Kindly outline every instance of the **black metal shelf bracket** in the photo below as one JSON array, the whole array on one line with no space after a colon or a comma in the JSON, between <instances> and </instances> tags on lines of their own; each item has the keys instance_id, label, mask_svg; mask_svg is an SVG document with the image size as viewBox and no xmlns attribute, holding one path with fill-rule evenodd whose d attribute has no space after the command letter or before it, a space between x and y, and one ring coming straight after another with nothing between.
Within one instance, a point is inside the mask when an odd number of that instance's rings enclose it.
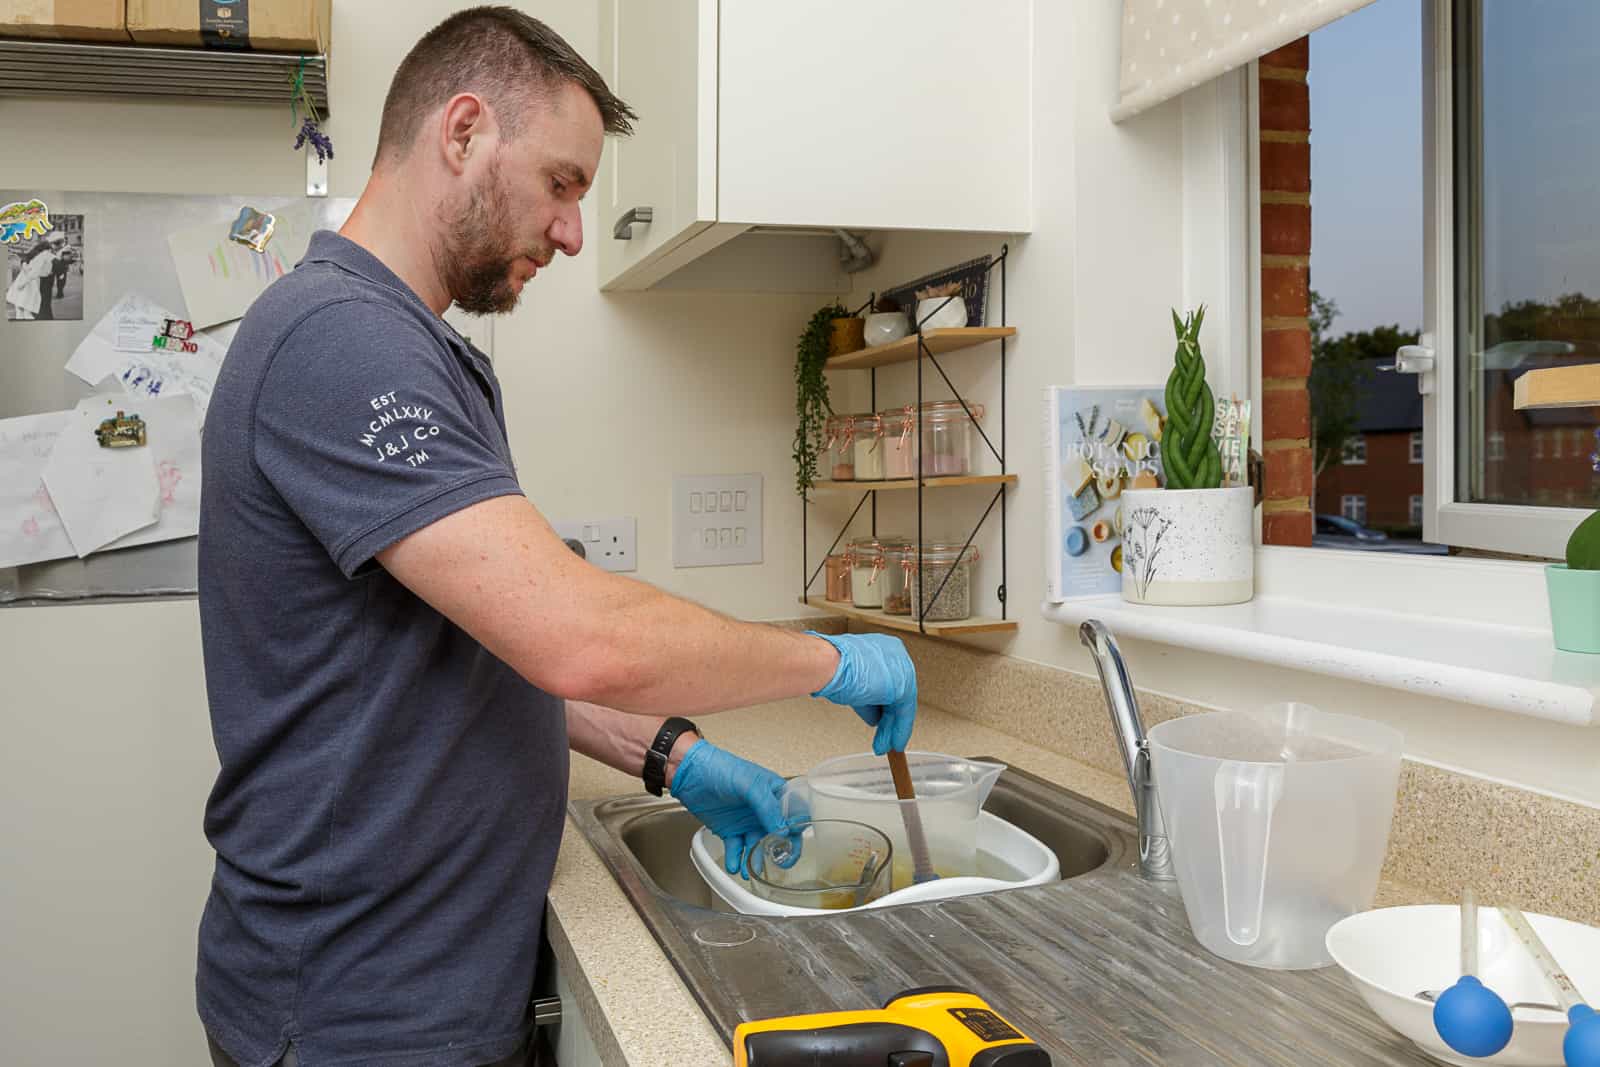
<instances>
[{"instance_id":1,"label":"black metal shelf bracket","mask_svg":"<svg viewBox=\"0 0 1600 1067\"><path fill-rule=\"evenodd\" d=\"M915 427L919 458L922 450L922 410L925 399L924 360L932 365L1000 465L1002 475L1009 474L1006 457L1006 337L1000 336L1000 422L998 446L983 429L968 402L950 379L926 340L925 323L953 299L952 295L914 324L917 337ZM932 598L924 598L923 546L925 537L924 494L927 482L923 462L916 464L917 539L915 547L918 608L917 612L918 632L927 634L927 610L939 599L954 572L954 566L945 572ZM838 532L820 564L813 570L809 569L809 496L802 493L802 572L805 579L801 598L804 603L819 573L867 501L871 497L871 532L877 537L877 493L868 488ZM1006 491L1010 484L1003 481L968 535L956 560L962 560L986 521L998 504L1001 529L1001 582L996 590L1003 620L1008 618L1007 591L1008 575ZM1006 263L1009 256L1009 244L1003 244L999 254L988 264L987 272L999 269L1000 326L1007 326L1006 287ZM876 367L869 369L871 406L876 413ZM855 314L875 305L875 291Z\"/></svg>"}]
</instances>

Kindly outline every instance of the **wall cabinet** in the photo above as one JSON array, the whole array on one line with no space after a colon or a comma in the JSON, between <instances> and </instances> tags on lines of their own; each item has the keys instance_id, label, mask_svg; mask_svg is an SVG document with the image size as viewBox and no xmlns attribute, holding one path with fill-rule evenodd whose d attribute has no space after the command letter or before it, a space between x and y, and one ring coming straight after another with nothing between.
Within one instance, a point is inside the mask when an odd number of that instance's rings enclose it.
<instances>
[{"instance_id":1,"label":"wall cabinet","mask_svg":"<svg viewBox=\"0 0 1600 1067\"><path fill-rule=\"evenodd\" d=\"M601 0L601 68L610 86L640 114L634 137L609 139L598 185L601 288L698 287L834 291L844 287L832 231L923 230L1018 233L1031 227L1031 0L995 0L979 6L958 0L920 0L916 5L824 0L779 5L766 0Z\"/></svg>"}]
</instances>

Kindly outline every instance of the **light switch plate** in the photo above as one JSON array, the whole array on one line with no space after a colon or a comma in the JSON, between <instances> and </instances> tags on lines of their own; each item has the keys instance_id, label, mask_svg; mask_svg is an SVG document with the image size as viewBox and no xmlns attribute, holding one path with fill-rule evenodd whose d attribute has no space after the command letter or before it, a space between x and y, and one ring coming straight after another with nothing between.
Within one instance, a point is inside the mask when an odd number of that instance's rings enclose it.
<instances>
[{"instance_id":1,"label":"light switch plate","mask_svg":"<svg viewBox=\"0 0 1600 1067\"><path fill-rule=\"evenodd\" d=\"M586 559L605 570L616 572L634 572L637 568L637 547L636 520L633 516L607 519L553 520L551 524L560 537L582 542Z\"/></svg>"},{"instance_id":2,"label":"light switch plate","mask_svg":"<svg viewBox=\"0 0 1600 1067\"><path fill-rule=\"evenodd\" d=\"M672 549L674 566L679 568L755 564L762 563L762 476L758 474L679 476L674 478L672 493ZM702 507L696 509L692 503L698 497Z\"/></svg>"}]
</instances>

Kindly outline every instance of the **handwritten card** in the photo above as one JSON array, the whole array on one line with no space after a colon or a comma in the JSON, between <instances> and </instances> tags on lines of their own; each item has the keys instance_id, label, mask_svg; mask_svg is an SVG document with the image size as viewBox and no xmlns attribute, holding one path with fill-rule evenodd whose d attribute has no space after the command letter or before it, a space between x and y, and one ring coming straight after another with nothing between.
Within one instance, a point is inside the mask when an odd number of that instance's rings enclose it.
<instances>
[{"instance_id":1,"label":"handwritten card","mask_svg":"<svg viewBox=\"0 0 1600 1067\"><path fill-rule=\"evenodd\" d=\"M72 412L61 411L0 420L0 567L11 567L74 556L74 549L43 482L44 467Z\"/></svg>"}]
</instances>

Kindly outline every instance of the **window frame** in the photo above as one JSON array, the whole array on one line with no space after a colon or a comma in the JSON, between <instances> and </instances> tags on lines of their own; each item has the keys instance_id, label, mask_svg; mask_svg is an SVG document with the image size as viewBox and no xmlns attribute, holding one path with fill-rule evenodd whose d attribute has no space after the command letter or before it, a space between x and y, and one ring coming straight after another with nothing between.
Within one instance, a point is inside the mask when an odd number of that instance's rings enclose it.
<instances>
[{"instance_id":1,"label":"window frame","mask_svg":"<svg viewBox=\"0 0 1600 1067\"><path fill-rule=\"evenodd\" d=\"M1421 526L1426 512L1426 500L1423 494L1409 494L1408 501L1408 518L1411 525L1416 526Z\"/></svg>"},{"instance_id":2,"label":"window frame","mask_svg":"<svg viewBox=\"0 0 1600 1067\"><path fill-rule=\"evenodd\" d=\"M1340 499L1340 516L1361 526L1367 526L1366 518L1367 512L1366 495L1362 493L1342 493ZM1352 510L1360 514L1351 514ZM1353 502L1354 507L1350 507Z\"/></svg>"},{"instance_id":3,"label":"window frame","mask_svg":"<svg viewBox=\"0 0 1600 1067\"><path fill-rule=\"evenodd\" d=\"M1459 500L1456 487L1458 425L1454 401L1457 383L1457 268L1455 232L1454 18L1456 0L1423 0L1424 284L1424 343L1435 351L1433 380L1423 379L1425 448L1433 462L1424 462L1424 539L1453 546L1560 559L1573 528L1589 514L1589 509L1472 503Z\"/></svg>"},{"instance_id":4,"label":"window frame","mask_svg":"<svg viewBox=\"0 0 1600 1067\"><path fill-rule=\"evenodd\" d=\"M1346 439L1341 451L1340 466L1363 466L1367 464L1367 444L1365 435L1359 433L1352 435Z\"/></svg>"},{"instance_id":5,"label":"window frame","mask_svg":"<svg viewBox=\"0 0 1600 1067\"><path fill-rule=\"evenodd\" d=\"M1425 462L1426 454L1426 438L1423 431L1418 430L1410 432L1409 441L1409 462L1414 465L1420 465Z\"/></svg>"}]
</instances>

